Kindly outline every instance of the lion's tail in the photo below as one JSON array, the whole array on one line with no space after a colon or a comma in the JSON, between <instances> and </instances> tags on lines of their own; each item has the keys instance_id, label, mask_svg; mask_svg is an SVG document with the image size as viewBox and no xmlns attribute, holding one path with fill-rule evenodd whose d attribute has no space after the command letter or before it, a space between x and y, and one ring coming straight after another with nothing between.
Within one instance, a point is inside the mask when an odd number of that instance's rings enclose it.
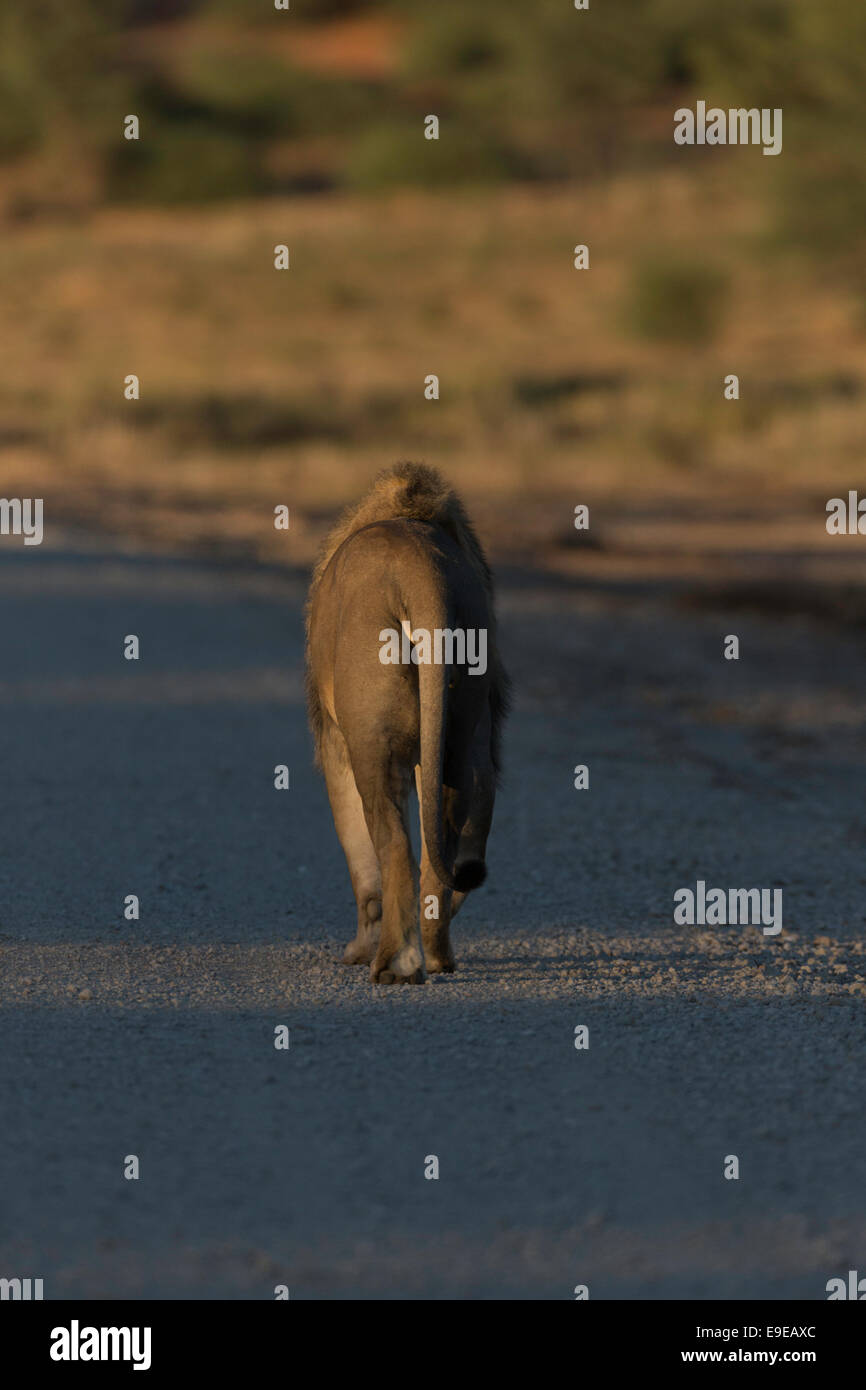
<instances>
[{"instance_id":1,"label":"lion's tail","mask_svg":"<svg viewBox=\"0 0 866 1390\"><path fill-rule=\"evenodd\" d=\"M447 665L431 663L419 663L421 802L422 832L429 859L440 881L453 891L467 892L479 886L486 878L486 867L483 860L473 859L454 865L453 869L446 866L447 855L444 844L442 791L448 674Z\"/></svg>"}]
</instances>

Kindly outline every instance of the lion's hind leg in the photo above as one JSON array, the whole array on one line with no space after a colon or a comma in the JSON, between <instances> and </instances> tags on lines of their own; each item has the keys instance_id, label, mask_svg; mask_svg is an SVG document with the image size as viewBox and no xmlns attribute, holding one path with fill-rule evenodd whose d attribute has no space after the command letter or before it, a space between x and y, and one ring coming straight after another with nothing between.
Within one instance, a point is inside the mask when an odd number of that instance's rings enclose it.
<instances>
[{"instance_id":1,"label":"lion's hind leg","mask_svg":"<svg viewBox=\"0 0 866 1390\"><path fill-rule=\"evenodd\" d=\"M409 773L404 769L401 758L382 756L381 743L372 745L361 758L353 759L357 783L366 812L368 826L382 871L382 920L378 947L371 966L371 982L376 983L423 983L425 974L417 912L419 877L408 830L407 809Z\"/></svg>"},{"instance_id":2,"label":"lion's hind leg","mask_svg":"<svg viewBox=\"0 0 866 1390\"><path fill-rule=\"evenodd\" d=\"M378 860L367 826L362 801L357 789L344 738L338 727L330 721L322 737L321 755L328 793L336 828L348 865L357 907L357 928L355 938L347 945L343 958L343 964L370 964L377 950L382 912L382 878Z\"/></svg>"},{"instance_id":3,"label":"lion's hind leg","mask_svg":"<svg viewBox=\"0 0 866 1390\"><path fill-rule=\"evenodd\" d=\"M449 925L453 912L452 905L455 894L440 881L430 862L422 827L421 839L422 851L420 882L420 923L426 968L429 974L452 973L456 967L450 939ZM421 784L420 767L416 767L415 774L419 805L421 800Z\"/></svg>"}]
</instances>

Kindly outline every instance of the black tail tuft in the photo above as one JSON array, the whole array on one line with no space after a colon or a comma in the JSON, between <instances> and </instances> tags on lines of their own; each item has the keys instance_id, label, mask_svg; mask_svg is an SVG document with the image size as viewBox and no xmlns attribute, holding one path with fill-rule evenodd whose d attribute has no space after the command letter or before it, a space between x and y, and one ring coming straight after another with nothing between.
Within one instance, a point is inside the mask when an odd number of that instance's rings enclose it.
<instances>
[{"instance_id":1,"label":"black tail tuft","mask_svg":"<svg viewBox=\"0 0 866 1390\"><path fill-rule=\"evenodd\" d=\"M454 876L455 890L464 893L468 892L480 886L485 880L487 871L485 863L480 860L469 860L455 867Z\"/></svg>"}]
</instances>

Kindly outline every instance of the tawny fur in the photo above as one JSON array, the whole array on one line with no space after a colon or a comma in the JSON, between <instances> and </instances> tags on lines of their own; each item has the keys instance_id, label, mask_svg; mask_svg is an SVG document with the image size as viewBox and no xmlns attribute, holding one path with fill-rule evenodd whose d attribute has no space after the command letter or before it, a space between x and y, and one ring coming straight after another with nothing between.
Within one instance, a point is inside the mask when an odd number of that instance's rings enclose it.
<instances>
[{"instance_id":1,"label":"tawny fur","mask_svg":"<svg viewBox=\"0 0 866 1390\"><path fill-rule=\"evenodd\" d=\"M426 465L404 461L379 472L367 493L358 501L345 509L325 539L314 567L306 608L306 632L309 640L309 622L314 594L324 572L339 547L359 530L378 521L405 518L435 523L449 533L478 567L489 595L493 599L493 583L490 569L479 541L457 494L435 469ZM509 704L509 681L501 668L497 673L492 700L493 714L493 759L498 774L500 763L500 730ZM306 688L309 720L315 746L316 761L319 766L322 712L310 679L309 664Z\"/></svg>"},{"instance_id":2,"label":"tawny fur","mask_svg":"<svg viewBox=\"0 0 866 1390\"><path fill-rule=\"evenodd\" d=\"M508 683L499 658L490 568L458 497L433 468L403 462L381 473L362 500L343 514L327 537L313 574L306 616L307 695L311 727L337 831L347 862L356 903L356 934L346 947L344 963L369 965L372 983L423 982L426 973L450 973L456 967L449 927L467 894L484 883L486 845L491 826L498 775L500 726L506 710ZM463 662L390 664L381 660L381 635L413 620L421 630L456 629L485 631L487 660L483 668L468 673ZM421 824L421 864L416 862L407 820L411 788L417 789Z\"/></svg>"}]
</instances>

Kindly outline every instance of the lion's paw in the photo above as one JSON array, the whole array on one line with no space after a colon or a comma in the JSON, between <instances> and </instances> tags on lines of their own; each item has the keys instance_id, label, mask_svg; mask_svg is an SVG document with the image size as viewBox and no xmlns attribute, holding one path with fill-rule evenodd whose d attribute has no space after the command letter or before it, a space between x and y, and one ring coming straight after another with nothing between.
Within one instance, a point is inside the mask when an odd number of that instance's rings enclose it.
<instances>
[{"instance_id":1,"label":"lion's paw","mask_svg":"<svg viewBox=\"0 0 866 1390\"><path fill-rule=\"evenodd\" d=\"M422 984L425 979L425 971L421 953L415 945L403 947L389 958L376 956L371 968L371 982L381 984L407 983Z\"/></svg>"},{"instance_id":2,"label":"lion's paw","mask_svg":"<svg viewBox=\"0 0 866 1390\"><path fill-rule=\"evenodd\" d=\"M427 957L426 962L426 967L428 974L449 974L454 972L455 968L455 961L453 957L441 959Z\"/></svg>"},{"instance_id":3,"label":"lion's paw","mask_svg":"<svg viewBox=\"0 0 866 1390\"><path fill-rule=\"evenodd\" d=\"M346 965L370 964L375 952L376 941L367 941L357 937L346 946L341 962Z\"/></svg>"}]
</instances>

